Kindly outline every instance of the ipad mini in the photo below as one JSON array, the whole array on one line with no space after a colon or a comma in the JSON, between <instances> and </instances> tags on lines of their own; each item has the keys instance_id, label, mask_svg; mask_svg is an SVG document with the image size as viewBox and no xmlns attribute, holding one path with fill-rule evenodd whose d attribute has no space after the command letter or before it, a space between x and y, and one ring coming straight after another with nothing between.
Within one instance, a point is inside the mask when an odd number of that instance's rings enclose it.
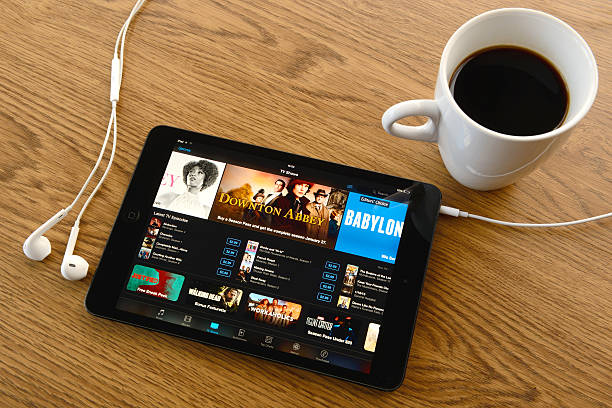
<instances>
[{"instance_id":1,"label":"ipad mini","mask_svg":"<svg viewBox=\"0 0 612 408\"><path fill-rule=\"evenodd\" d=\"M430 184L381 174L160 125L150 132L88 293L85 307L95 315L144 327L387 390L397 388L403 380L441 197L438 189ZM215 347L202 347L202 353L215 353Z\"/></svg>"}]
</instances>

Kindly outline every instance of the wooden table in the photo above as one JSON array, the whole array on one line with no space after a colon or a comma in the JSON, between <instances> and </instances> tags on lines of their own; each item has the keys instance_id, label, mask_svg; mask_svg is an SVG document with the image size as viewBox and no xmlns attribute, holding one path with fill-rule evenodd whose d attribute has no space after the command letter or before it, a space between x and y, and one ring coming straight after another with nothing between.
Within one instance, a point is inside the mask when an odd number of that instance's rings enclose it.
<instances>
[{"instance_id":1,"label":"wooden table","mask_svg":"<svg viewBox=\"0 0 612 408\"><path fill-rule=\"evenodd\" d=\"M114 168L82 220L76 252L96 266L148 130L161 123L423 181L440 186L445 204L499 219L538 222L572 220L609 212L612 199L612 47L612 1L557 1L383 1L183 1L149 1L134 21L127 40L126 67L118 112L119 144ZM93 317L82 305L92 275L77 283L62 279L58 270L75 212L47 234L55 250L42 264L27 260L20 249L23 241L38 225L72 200L95 160L108 121L109 68L115 36L130 11L133 1L71 0L2 1L0 33L0 184L3 224L0 300L0 406L122 407L203 406L347 406L477 407L487 406L596 407L612 406L612 291L611 276L612 220L559 229L512 229L464 219L444 218L439 220L404 385L388 394L294 368ZM458 184L446 172L435 145L392 138L381 129L380 118L386 107L403 100L432 97L438 62L446 40L465 20L489 9L514 5L539 9L556 15L574 27L591 46L599 65L599 94L591 110L566 144L543 167L514 185L495 192L474 192Z\"/></svg>"}]
</instances>

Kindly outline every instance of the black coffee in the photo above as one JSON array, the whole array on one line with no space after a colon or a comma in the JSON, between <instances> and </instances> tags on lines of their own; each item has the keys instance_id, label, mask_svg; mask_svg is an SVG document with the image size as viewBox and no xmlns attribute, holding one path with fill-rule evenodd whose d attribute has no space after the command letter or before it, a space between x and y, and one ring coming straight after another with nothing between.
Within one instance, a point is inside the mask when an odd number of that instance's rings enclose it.
<instances>
[{"instance_id":1,"label":"black coffee","mask_svg":"<svg viewBox=\"0 0 612 408\"><path fill-rule=\"evenodd\" d=\"M461 109L476 122L487 128L504 134L520 136L536 135L550 131L561 125L565 117L569 101L569 96L565 83L560 74L552 64L543 57L527 49L511 46L497 46L478 51L467 57L456 69L450 81L450 90Z\"/></svg>"}]
</instances>

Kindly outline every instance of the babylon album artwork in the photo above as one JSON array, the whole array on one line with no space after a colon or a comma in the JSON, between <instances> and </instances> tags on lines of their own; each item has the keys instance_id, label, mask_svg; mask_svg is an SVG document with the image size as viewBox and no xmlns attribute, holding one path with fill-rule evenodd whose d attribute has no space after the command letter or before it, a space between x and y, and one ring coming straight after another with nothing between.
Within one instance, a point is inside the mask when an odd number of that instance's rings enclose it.
<instances>
[{"instance_id":1,"label":"babylon album artwork","mask_svg":"<svg viewBox=\"0 0 612 408\"><path fill-rule=\"evenodd\" d=\"M407 204L351 192L346 203L346 208L339 235L336 250L394 264L401 236L408 207Z\"/></svg>"}]
</instances>

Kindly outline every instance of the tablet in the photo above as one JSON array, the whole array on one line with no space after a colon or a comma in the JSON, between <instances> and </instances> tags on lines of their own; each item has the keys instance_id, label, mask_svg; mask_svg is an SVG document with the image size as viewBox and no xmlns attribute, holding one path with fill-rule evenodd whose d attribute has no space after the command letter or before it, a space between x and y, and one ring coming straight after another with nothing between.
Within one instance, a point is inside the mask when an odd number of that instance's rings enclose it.
<instances>
[{"instance_id":1,"label":"tablet","mask_svg":"<svg viewBox=\"0 0 612 408\"><path fill-rule=\"evenodd\" d=\"M159 126L149 134L85 300L87 310L92 314L291 365L385 390L397 388L403 380L421 292L441 200L440 191L432 185L169 127ZM203 348L201 353L215 353L215 348Z\"/></svg>"}]
</instances>

